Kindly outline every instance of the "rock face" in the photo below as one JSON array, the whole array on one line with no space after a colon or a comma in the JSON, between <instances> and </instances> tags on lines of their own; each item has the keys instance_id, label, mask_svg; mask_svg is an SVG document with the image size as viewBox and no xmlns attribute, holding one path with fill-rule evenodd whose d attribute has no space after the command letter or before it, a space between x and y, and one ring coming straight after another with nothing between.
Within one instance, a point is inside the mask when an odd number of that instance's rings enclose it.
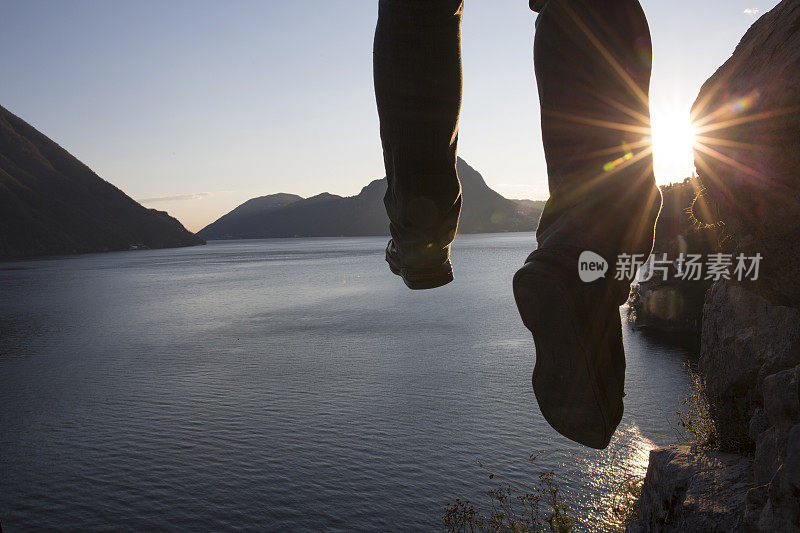
<instances>
[{"instance_id":1,"label":"rock face","mask_svg":"<svg viewBox=\"0 0 800 533\"><path fill-rule=\"evenodd\" d=\"M800 276L794 275L800 262L800 246L792 246L800 232L800 87L800 1L784 0L772 10L761 17L746 33L730 59L704 84L693 107L693 121L698 132L695 160L712 212L709 216L721 219L734 239L735 250L749 255L760 253L769 259L763 263L763 276L758 290L774 302L796 306L800 300Z\"/></svg>"},{"instance_id":2,"label":"rock face","mask_svg":"<svg viewBox=\"0 0 800 533\"><path fill-rule=\"evenodd\" d=\"M695 161L705 190L706 203L700 206L707 222L722 221L730 253L763 256L759 278L755 281L718 281L707 291L703 311L700 366L720 448L739 452L738 456L720 452L654 451L643 490L637 527L656 530L721 530L800 531L800 14L800 0L785 0L758 20L746 34L732 56L703 87L694 107L694 122L700 133ZM709 461L719 461L713 483L705 483ZM730 512L728 518L709 514L708 509L718 504ZM690 487L696 495L689 501Z\"/></svg>"},{"instance_id":3,"label":"rock face","mask_svg":"<svg viewBox=\"0 0 800 533\"><path fill-rule=\"evenodd\" d=\"M201 230L198 235L205 239L348 236L387 235L389 225L383 202L386 186L386 179L372 181L355 197L342 197L325 193L306 199L293 195L273 195L250 200ZM484 233L514 231L534 231L545 202L509 200L489 188L480 174L460 158L457 167L462 186L463 205L459 226L459 233Z\"/></svg>"},{"instance_id":4,"label":"rock face","mask_svg":"<svg viewBox=\"0 0 800 533\"><path fill-rule=\"evenodd\" d=\"M639 519L628 527L628 531L633 533L653 531L673 532L708 531L730 532L747 530L743 510L746 504L746 495L753 486L751 460L737 455L718 452L692 452L688 446L674 446L651 451L650 456L650 465L639 502Z\"/></svg>"},{"instance_id":5,"label":"rock face","mask_svg":"<svg viewBox=\"0 0 800 533\"><path fill-rule=\"evenodd\" d=\"M103 179L57 144L5 108L0 107L0 260L35 255L126 250L132 247L163 248L203 244L202 240L189 233L181 223L164 212L145 208Z\"/></svg>"},{"instance_id":6,"label":"rock face","mask_svg":"<svg viewBox=\"0 0 800 533\"><path fill-rule=\"evenodd\" d=\"M700 368L705 378L707 396L723 445L741 450L752 449L755 443L750 434L751 420L757 408L763 409L772 394L785 392L765 385L775 374L800 364L800 311L794 307L772 305L768 300L742 287L718 282L707 292L701 346Z\"/></svg>"},{"instance_id":7,"label":"rock face","mask_svg":"<svg viewBox=\"0 0 800 533\"><path fill-rule=\"evenodd\" d=\"M755 487L748 493L746 523L766 531L783 531L800 530L800 479L796 478L800 432L800 311L794 307L774 305L754 291L719 281L708 291L705 305L700 364L711 411L719 433L720 445L754 455L751 475Z\"/></svg>"}]
</instances>

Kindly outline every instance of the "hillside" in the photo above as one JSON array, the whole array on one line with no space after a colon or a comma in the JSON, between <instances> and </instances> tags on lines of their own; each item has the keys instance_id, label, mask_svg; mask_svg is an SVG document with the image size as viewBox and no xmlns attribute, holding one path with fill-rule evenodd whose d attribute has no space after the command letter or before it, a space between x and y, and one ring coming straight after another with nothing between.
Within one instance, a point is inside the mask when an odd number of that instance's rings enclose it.
<instances>
[{"instance_id":1,"label":"hillside","mask_svg":"<svg viewBox=\"0 0 800 533\"><path fill-rule=\"evenodd\" d=\"M202 240L188 232L181 223L164 212L143 207L117 188L104 180L53 141L0 105L0 260L39 255L125 250L131 247L163 248L203 244Z\"/></svg>"},{"instance_id":2,"label":"hillside","mask_svg":"<svg viewBox=\"0 0 800 533\"><path fill-rule=\"evenodd\" d=\"M205 239L233 239L289 237L349 236L388 235L388 221L383 204L386 182L385 178L370 182L357 196L343 197L324 193L305 200L296 195L278 194L251 199L200 231L197 235ZM459 233L484 233L518 231L534 231L545 202L508 200L488 187L480 174L461 159L458 159L458 170L463 192L463 204Z\"/></svg>"}]
</instances>

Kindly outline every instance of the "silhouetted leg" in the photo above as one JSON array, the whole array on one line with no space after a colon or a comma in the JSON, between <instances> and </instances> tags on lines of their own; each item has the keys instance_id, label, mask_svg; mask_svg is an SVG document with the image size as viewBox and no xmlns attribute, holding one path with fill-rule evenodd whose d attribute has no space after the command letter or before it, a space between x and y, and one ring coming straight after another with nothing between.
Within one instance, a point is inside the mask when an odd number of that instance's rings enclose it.
<instances>
[{"instance_id":1,"label":"silhouetted leg","mask_svg":"<svg viewBox=\"0 0 800 533\"><path fill-rule=\"evenodd\" d=\"M654 227L661 201L653 176L648 95L651 66L651 43L646 19L637 0L552 0L531 2L533 7L540 10L535 41L535 67L542 113L542 129L551 196L544 209L537 234L539 246L513 278L514 296L524 324L532 333L537 357L531 381L541 413L552 427L571 440L597 448L607 447L624 413L625 361L619 307L628 297L629 281L614 281L615 258L622 252L648 254L652 248ZM591 250L607 258L612 269L606 278L584 283L578 276L578 258L582 250Z\"/></svg>"},{"instance_id":2,"label":"silhouetted leg","mask_svg":"<svg viewBox=\"0 0 800 533\"><path fill-rule=\"evenodd\" d=\"M592 250L605 257L613 270L617 255L621 253L649 255L652 248L654 227L661 203L660 193L655 184L650 137L649 91L652 51L649 27L638 0L550 0L541 11L537 21L534 58L542 115L542 129L551 196L544 210L537 233L539 248L569 250L570 255L578 250ZM620 304L627 298L628 284L618 284Z\"/></svg>"},{"instance_id":3,"label":"silhouetted leg","mask_svg":"<svg viewBox=\"0 0 800 533\"><path fill-rule=\"evenodd\" d=\"M463 0L380 0L378 20L374 44L374 79L388 187L384 201L390 221L390 231L405 266L423 266L448 260L450 244L455 236L461 205L461 190L456 171L456 153L462 85L461 58L461 24Z\"/></svg>"}]
</instances>

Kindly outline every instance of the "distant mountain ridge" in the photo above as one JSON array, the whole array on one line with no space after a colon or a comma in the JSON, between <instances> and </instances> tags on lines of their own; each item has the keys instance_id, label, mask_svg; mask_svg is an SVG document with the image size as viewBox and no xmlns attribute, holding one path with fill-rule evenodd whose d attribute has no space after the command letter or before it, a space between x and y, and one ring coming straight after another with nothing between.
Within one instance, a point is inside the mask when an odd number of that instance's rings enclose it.
<instances>
[{"instance_id":1,"label":"distant mountain ridge","mask_svg":"<svg viewBox=\"0 0 800 533\"><path fill-rule=\"evenodd\" d=\"M197 245L205 243L184 228L180 222L165 212L145 208L116 187L102 179L89 168L53 141L0 105L0 260L38 255L126 250L132 247L161 248Z\"/></svg>"},{"instance_id":2,"label":"distant mountain ridge","mask_svg":"<svg viewBox=\"0 0 800 533\"><path fill-rule=\"evenodd\" d=\"M384 178L370 182L357 196L345 197L325 193L306 199L296 195L281 193L251 199L198 232L198 236L204 239L229 239L388 235L388 221L382 199L388 186ZM462 186L463 204L458 233L485 233L535 230L545 201L508 200L488 187L480 173L459 158L457 168Z\"/></svg>"}]
</instances>

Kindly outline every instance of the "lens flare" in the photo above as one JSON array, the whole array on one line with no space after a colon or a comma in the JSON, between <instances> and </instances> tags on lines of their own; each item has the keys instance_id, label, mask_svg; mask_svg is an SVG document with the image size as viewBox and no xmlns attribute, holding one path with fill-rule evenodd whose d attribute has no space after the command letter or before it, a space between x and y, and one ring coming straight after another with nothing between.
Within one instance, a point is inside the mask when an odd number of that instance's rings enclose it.
<instances>
[{"instance_id":1,"label":"lens flare","mask_svg":"<svg viewBox=\"0 0 800 533\"><path fill-rule=\"evenodd\" d=\"M613 161L606 163L602 169L606 172L610 172L612 171L627 161L633 159L634 155L630 147L627 143L623 143L622 148L624 155L620 157Z\"/></svg>"}]
</instances>

